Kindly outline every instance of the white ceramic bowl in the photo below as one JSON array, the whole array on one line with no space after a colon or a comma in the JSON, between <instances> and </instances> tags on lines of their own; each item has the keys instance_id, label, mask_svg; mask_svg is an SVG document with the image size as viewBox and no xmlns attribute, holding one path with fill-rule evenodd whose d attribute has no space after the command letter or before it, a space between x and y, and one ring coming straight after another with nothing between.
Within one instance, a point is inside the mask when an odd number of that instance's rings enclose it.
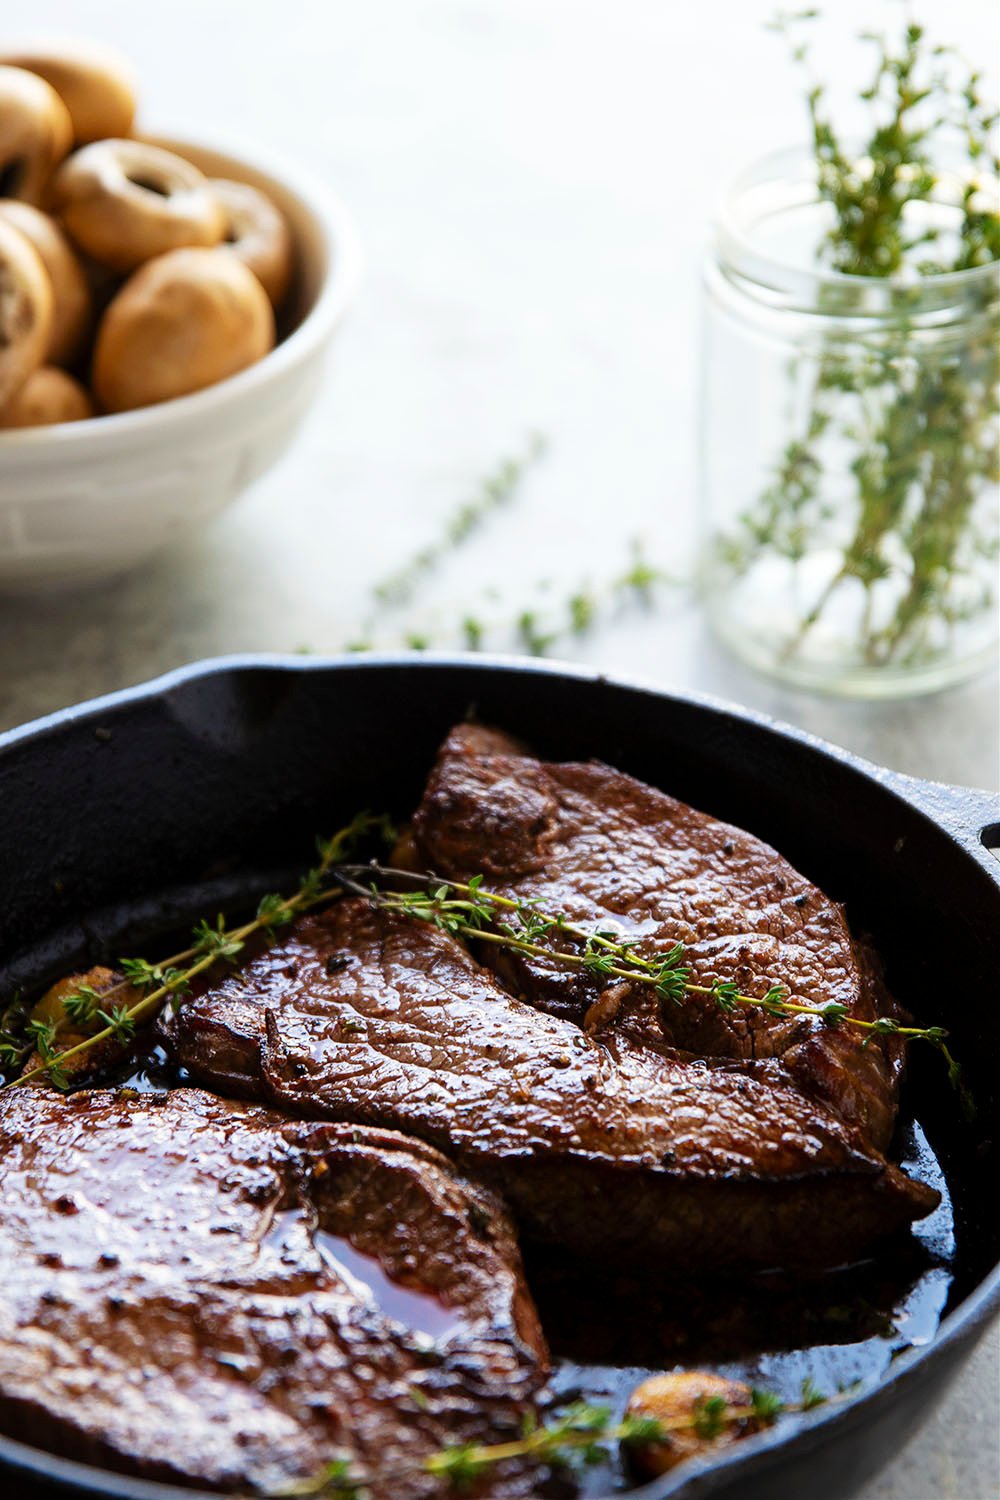
<instances>
[{"instance_id":1,"label":"white ceramic bowl","mask_svg":"<svg viewBox=\"0 0 1000 1500\"><path fill-rule=\"evenodd\" d=\"M211 176L243 180L264 189L288 216L296 241L299 271L297 325L264 359L233 377L191 395L146 408L77 422L0 433L0 590L89 581L120 573L226 507L282 455L316 393L330 340L357 288L361 256L353 223L345 208L332 196L281 165L256 165L217 149L157 136L155 142L178 151Z\"/></svg>"}]
</instances>

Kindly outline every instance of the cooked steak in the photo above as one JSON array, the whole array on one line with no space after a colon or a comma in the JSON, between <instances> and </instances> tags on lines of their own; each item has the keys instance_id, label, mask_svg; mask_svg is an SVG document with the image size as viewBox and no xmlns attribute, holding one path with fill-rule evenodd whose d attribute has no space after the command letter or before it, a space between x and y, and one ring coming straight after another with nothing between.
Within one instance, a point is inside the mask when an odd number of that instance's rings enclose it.
<instances>
[{"instance_id":1,"label":"cooked steak","mask_svg":"<svg viewBox=\"0 0 1000 1500\"><path fill-rule=\"evenodd\" d=\"M638 952L657 953L682 940L695 980L706 985L733 979L745 993L761 996L776 981L789 985L793 998L814 1006L836 1001L861 1020L901 1014L885 989L875 955L852 938L842 909L802 876L774 849L746 832L716 820L600 762L550 764L531 757L516 741L496 731L463 724L447 737L413 822L418 864L461 881L482 872L491 888L563 913L588 928L611 928L639 941ZM782 1017L743 1007L726 1014L708 997L688 996L683 1006L662 1005L642 986L633 986L615 1023L635 1038L672 1046L702 1057L738 1061L745 1073L795 1086L856 1126L878 1150L886 1150L895 1120L903 1049L897 1037L875 1037L845 1024L834 1030L819 1019ZM555 1014L582 1021L597 997L596 981L587 974L494 949L496 967L511 988Z\"/></svg>"},{"instance_id":2,"label":"cooked steak","mask_svg":"<svg viewBox=\"0 0 1000 1500\"><path fill-rule=\"evenodd\" d=\"M60 1453L135 1473L223 1490L278 1491L319 1472L338 1453L372 1476L376 1495L415 1500L447 1493L447 1486L419 1469L420 1460L446 1444L505 1440L515 1435L546 1374L546 1351L506 1212L491 1193L466 1181L432 1148L388 1132L288 1121L263 1108L220 1101L191 1088L158 1095L96 1090L65 1097L34 1087L2 1096L0 1110L0 1425L5 1432ZM510 1463L473 1494L530 1495L531 1473Z\"/></svg>"},{"instance_id":3,"label":"cooked steak","mask_svg":"<svg viewBox=\"0 0 1000 1500\"><path fill-rule=\"evenodd\" d=\"M411 917L376 911L366 899L350 899L300 923L277 945L181 1008L171 1027L175 1055L198 1079L224 1091L266 1099L300 1115L385 1125L432 1142L507 1195L524 1232L576 1252L643 1263L756 1267L843 1262L934 1206L938 1195L904 1176L835 1116L796 1090L668 1056L619 1035L608 1046L563 1017L547 1014L511 996L453 938Z\"/></svg>"}]
</instances>

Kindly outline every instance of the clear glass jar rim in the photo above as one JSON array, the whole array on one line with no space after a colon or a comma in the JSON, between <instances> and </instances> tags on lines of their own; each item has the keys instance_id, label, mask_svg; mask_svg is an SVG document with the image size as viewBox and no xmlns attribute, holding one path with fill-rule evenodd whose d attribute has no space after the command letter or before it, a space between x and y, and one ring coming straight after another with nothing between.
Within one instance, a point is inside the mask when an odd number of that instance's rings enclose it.
<instances>
[{"instance_id":1,"label":"clear glass jar rim","mask_svg":"<svg viewBox=\"0 0 1000 1500\"><path fill-rule=\"evenodd\" d=\"M740 221L736 209L752 188L806 179L805 167L815 176L815 156L806 145L773 151L748 164L729 181L717 196L715 218L716 245L723 265L759 287L813 301L823 288L851 293L870 302L876 300L892 305L903 299L912 300L917 292L939 306L959 300L973 287L1000 277L1000 259L963 269L922 274L904 273L882 278L843 272L824 267L808 268L754 245L751 231Z\"/></svg>"}]
</instances>

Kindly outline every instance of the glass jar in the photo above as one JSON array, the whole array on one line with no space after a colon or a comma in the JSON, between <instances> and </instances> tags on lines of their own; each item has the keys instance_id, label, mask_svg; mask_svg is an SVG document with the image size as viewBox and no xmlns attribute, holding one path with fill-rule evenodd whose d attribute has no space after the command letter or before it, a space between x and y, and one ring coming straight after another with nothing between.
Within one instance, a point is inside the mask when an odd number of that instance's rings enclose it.
<instances>
[{"instance_id":1,"label":"glass jar","mask_svg":"<svg viewBox=\"0 0 1000 1500\"><path fill-rule=\"evenodd\" d=\"M960 271L879 279L817 269L816 250L831 224L817 195L815 161L805 151L775 153L741 175L723 202L705 275L705 325L701 398L702 580L708 614L718 636L746 663L796 684L847 695L880 697L931 690L973 674L989 662L998 646L998 494L997 479L1000 263ZM942 237L954 232L958 209L945 201L920 207Z\"/></svg>"}]
</instances>

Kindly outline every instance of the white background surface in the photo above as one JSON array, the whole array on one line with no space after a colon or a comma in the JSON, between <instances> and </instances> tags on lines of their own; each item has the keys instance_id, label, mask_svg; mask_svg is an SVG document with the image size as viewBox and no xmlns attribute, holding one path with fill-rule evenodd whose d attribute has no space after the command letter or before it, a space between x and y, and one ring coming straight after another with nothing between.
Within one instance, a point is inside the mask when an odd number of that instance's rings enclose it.
<instances>
[{"instance_id":1,"label":"white background surface","mask_svg":"<svg viewBox=\"0 0 1000 1500\"><path fill-rule=\"evenodd\" d=\"M242 649L334 651L358 633L370 580L402 561L505 454L519 451L529 429L542 429L551 445L516 505L437 581L417 627L438 630L470 607L514 614L538 579L599 580L615 573L634 534L678 573L687 570L696 520L694 418L697 388L699 262L719 181L755 155L803 137L801 95L780 40L762 30L772 7L757 0L310 0L31 0L30 25L111 39L132 55L142 80L145 123L170 131L279 150L322 175L355 209L369 266L360 303L338 343L322 401L290 458L223 520L121 583L82 595L0 601L0 727L202 656ZM652 620L629 620L586 643L578 655L679 688L696 687L750 703L910 773L993 787L999 778L997 675L934 698L886 707L831 702L779 690L728 662L706 638L697 612L680 590ZM861 1492L865 1500L994 1500L1000 1478L996 1436L998 1344L995 1329L934 1421ZM995 77L1000 25L990 0L925 0L919 12L941 38L961 43ZM851 31L899 15L895 0L840 0L823 48L823 71L833 78L858 64ZM495 585L507 603L482 598Z\"/></svg>"}]
</instances>

